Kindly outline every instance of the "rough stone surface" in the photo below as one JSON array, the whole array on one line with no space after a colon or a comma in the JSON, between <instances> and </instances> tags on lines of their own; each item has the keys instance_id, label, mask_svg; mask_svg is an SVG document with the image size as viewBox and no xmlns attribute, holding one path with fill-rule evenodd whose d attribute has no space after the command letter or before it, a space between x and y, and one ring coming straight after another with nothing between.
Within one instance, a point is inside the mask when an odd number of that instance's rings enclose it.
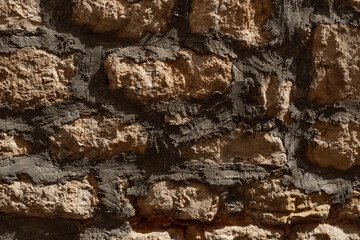
<instances>
[{"instance_id":1,"label":"rough stone surface","mask_svg":"<svg viewBox=\"0 0 360 240\"><path fill-rule=\"evenodd\" d=\"M296 189L290 187L288 188L282 185L279 179L271 179L253 183L245 190L245 197L248 201L247 212L248 213L256 217L260 222L268 224L277 225L288 224L301 221L321 221L327 218L329 214L330 206L328 203L328 197L324 194L319 193L307 195Z\"/></svg>"},{"instance_id":2,"label":"rough stone surface","mask_svg":"<svg viewBox=\"0 0 360 240\"><path fill-rule=\"evenodd\" d=\"M73 6L73 21L78 24L90 26L94 31L99 33L110 32L115 32L119 38L134 38L141 37L146 32L160 33L167 30L166 21L171 15L175 0L153 0L134 1L130 3L125 0L80 0Z\"/></svg>"},{"instance_id":3,"label":"rough stone surface","mask_svg":"<svg viewBox=\"0 0 360 240\"><path fill-rule=\"evenodd\" d=\"M40 0L0 0L0 30L15 29L20 29L30 31L36 30L40 26L42 25L42 17L40 4Z\"/></svg>"},{"instance_id":4,"label":"rough stone surface","mask_svg":"<svg viewBox=\"0 0 360 240\"><path fill-rule=\"evenodd\" d=\"M293 228L289 235L288 239L293 240L301 239L308 240L318 239L341 240L360 240L360 231L358 227L354 225L340 224L340 226L334 226L324 223L322 224L316 224L300 225Z\"/></svg>"},{"instance_id":5,"label":"rough stone surface","mask_svg":"<svg viewBox=\"0 0 360 240\"><path fill-rule=\"evenodd\" d=\"M359 218L360 216L360 192L358 191L354 191L353 196L346 201L344 205L338 206L333 208L334 210L334 217L341 221L342 220L348 219L349 220L355 220Z\"/></svg>"},{"instance_id":6,"label":"rough stone surface","mask_svg":"<svg viewBox=\"0 0 360 240\"><path fill-rule=\"evenodd\" d=\"M27 154L30 147L29 145L30 144L18 137L9 135L5 133L0 133L0 155L11 157Z\"/></svg>"},{"instance_id":7,"label":"rough stone surface","mask_svg":"<svg viewBox=\"0 0 360 240\"><path fill-rule=\"evenodd\" d=\"M267 42L271 36L271 34L263 30L263 25L274 11L269 0L264 0L250 1L252 0L240 1L233 0L227 1L213 0L209 1L201 0L194 0L192 3L192 8L189 23L192 32L199 33L207 32L212 29L223 33L232 35L236 38L244 42L248 45L256 45L262 43Z\"/></svg>"},{"instance_id":8,"label":"rough stone surface","mask_svg":"<svg viewBox=\"0 0 360 240\"><path fill-rule=\"evenodd\" d=\"M246 240L259 239L264 239L274 240L283 239L284 232L282 230L274 229L268 229L256 226L257 225L251 225L247 226L227 226L222 228L214 229L205 229L204 239L207 240L224 240L222 239L231 240L242 239ZM196 239L203 239L201 238L193 238Z\"/></svg>"},{"instance_id":9,"label":"rough stone surface","mask_svg":"<svg viewBox=\"0 0 360 240\"><path fill-rule=\"evenodd\" d=\"M246 163L250 163L264 165L269 165L279 167L285 165L287 161L286 152L281 139L265 132L258 132L251 134L244 133L240 123L240 126L231 133L218 138L215 138L201 142L196 143L189 149L185 149L185 156L190 159L209 159L221 163L237 161L241 161Z\"/></svg>"},{"instance_id":10,"label":"rough stone surface","mask_svg":"<svg viewBox=\"0 0 360 240\"><path fill-rule=\"evenodd\" d=\"M94 209L98 201L96 194L96 190L87 178L81 181L75 180L71 180L65 183L59 183L48 185L39 184L39 185L24 181L17 181L11 184L2 183L0 186L0 212L22 214L38 217L45 217L50 218L55 217L59 217L75 219L84 219L91 218L94 214Z\"/></svg>"},{"instance_id":11,"label":"rough stone surface","mask_svg":"<svg viewBox=\"0 0 360 240\"><path fill-rule=\"evenodd\" d=\"M166 115L163 120L171 125L181 125L189 122L194 118L191 116L181 116L180 114L176 114L173 116Z\"/></svg>"},{"instance_id":12,"label":"rough stone surface","mask_svg":"<svg viewBox=\"0 0 360 240\"><path fill-rule=\"evenodd\" d=\"M64 126L54 135L49 138L50 144L50 150L53 156L57 158L72 158L74 159L84 157L91 158L106 158L114 156L127 151L133 151L142 154L145 152L147 144L148 134L141 125L137 124L129 125L117 118L96 117L91 117L79 119L72 123Z\"/></svg>"},{"instance_id":13,"label":"rough stone surface","mask_svg":"<svg viewBox=\"0 0 360 240\"><path fill-rule=\"evenodd\" d=\"M318 122L313 125L314 129L318 130L318 134L314 138L312 143L309 143L306 153L308 159L313 163L321 167L332 167L340 170L344 170L348 169L354 165L360 165L360 158L359 154L360 150L360 143L357 135L360 133L360 126L354 123L334 125L330 123Z\"/></svg>"},{"instance_id":14,"label":"rough stone surface","mask_svg":"<svg viewBox=\"0 0 360 240\"><path fill-rule=\"evenodd\" d=\"M315 30L312 49L313 65L315 71L310 88L308 98L316 104L330 104L340 100L359 100L360 86L358 79L360 79L360 61L359 54L360 34L360 29L356 27L345 25L319 25Z\"/></svg>"},{"instance_id":15,"label":"rough stone surface","mask_svg":"<svg viewBox=\"0 0 360 240\"><path fill-rule=\"evenodd\" d=\"M260 95L260 103L264 106L267 111L269 116L277 118L283 121L288 111L290 104L290 95L292 87L292 81L281 81L275 76L271 76L266 78L264 82L259 89Z\"/></svg>"},{"instance_id":16,"label":"rough stone surface","mask_svg":"<svg viewBox=\"0 0 360 240\"><path fill-rule=\"evenodd\" d=\"M164 181L154 184L145 198L137 200L138 202L140 213L145 215L159 213L169 213L173 212L176 218L187 220L197 220L205 222L208 222L213 220L218 210L219 197L210 191L204 184L192 183L186 186L177 186L169 182Z\"/></svg>"},{"instance_id":17,"label":"rough stone surface","mask_svg":"<svg viewBox=\"0 0 360 240\"><path fill-rule=\"evenodd\" d=\"M74 55L65 56L60 58L43 50L37 49L33 47L27 47L21 49L15 53L11 54L0 54L0 102L4 103L8 103L13 106L20 107L31 107L38 106L42 104L50 104L61 101L70 97L70 91L68 86L69 80L75 75L74 64Z\"/></svg>"},{"instance_id":18,"label":"rough stone surface","mask_svg":"<svg viewBox=\"0 0 360 240\"><path fill-rule=\"evenodd\" d=\"M214 55L200 55L186 49L182 49L175 61L166 62L160 61L150 61L139 64L131 60L118 57L114 54L107 56L104 65L109 78L109 89L114 90L123 89L128 97L145 102L150 101L161 100L166 101L172 99L180 99L191 98L200 99L207 98L216 91L225 92L232 81L232 65L230 61Z\"/></svg>"},{"instance_id":19,"label":"rough stone surface","mask_svg":"<svg viewBox=\"0 0 360 240\"><path fill-rule=\"evenodd\" d=\"M158 229L150 228L138 230L131 227L129 223L125 223L126 229L113 229L107 232L102 229L97 227L87 228L85 232L80 234L79 238L80 240L91 239L98 239L121 240L185 240L183 230L180 228L166 228Z\"/></svg>"},{"instance_id":20,"label":"rough stone surface","mask_svg":"<svg viewBox=\"0 0 360 240\"><path fill-rule=\"evenodd\" d=\"M140 233L135 231L131 231L128 235L122 238L121 239L128 240L185 240L183 234L183 232L179 229L169 229L166 231L156 231L148 233ZM119 239L121 238L114 238L111 240L121 240Z\"/></svg>"},{"instance_id":21,"label":"rough stone surface","mask_svg":"<svg viewBox=\"0 0 360 240\"><path fill-rule=\"evenodd\" d=\"M347 239L359 239L359 208L360 173L358 137L360 115L359 80L359 45L360 13L357 0L107 0L14 0L0 1L0 240L114 240L127 239L131 240L282 239Z\"/></svg>"}]
</instances>

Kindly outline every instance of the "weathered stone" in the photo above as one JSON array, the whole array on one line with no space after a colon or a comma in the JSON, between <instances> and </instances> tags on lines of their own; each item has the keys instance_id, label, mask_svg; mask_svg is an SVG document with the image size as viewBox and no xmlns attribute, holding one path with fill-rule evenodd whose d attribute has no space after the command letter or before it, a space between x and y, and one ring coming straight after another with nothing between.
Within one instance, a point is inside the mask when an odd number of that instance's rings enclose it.
<instances>
[{"instance_id":1,"label":"weathered stone","mask_svg":"<svg viewBox=\"0 0 360 240\"><path fill-rule=\"evenodd\" d=\"M232 81L232 64L229 60L221 58L213 54L207 55L200 55L188 50L182 49L179 54L176 60L167 62L149 60L149 61L140 64L128 59L117 57L116 54L111 54L106 57L104 65L109 78L109 89L114 90L123 89L128 97L145 102L150 101L159 100L184 99L188 97L198 99L207 98L216 91L225 92Z\"/></svg>"},{"instance_id":2,"label":"weathered stone","mask_svg":"<svg viewBox=\"0 0 360 240\"><path fill-rule=\"evenodd\" d=\"M185 240L184 235L182 230L174 228L163 231L155 231L148 233L142 233L134 231L130 231L128 235L120 239L123 240L172 240ZM112 238L112 240L121 240L117 238L116 238Z\"/></svg>"},{"instance_id":3,"label":"weathered stone","mask_svg":"<svg viewBox=\"0 0 360 240\"><path fill-rule=\"evenodd\" d=\"M77 219L84 219L91 218L94 213L94 209L98 201L95 188L88 178L86 178L81 181L77 180L71 180L65 183L58 183L49 185L33 184L29 182L17 181L11 184L0 183L0 212L22 214L38 217L46 217L50 218L55 217L59 217Z\"/></svg>"},{"instance_id":4,"label":"weathered stone","mask_svg":"<svg viewBox=\"0 0 360 240\"><path fill-rule=\"evenodd\" d=\"M169 115L165 115L163 120L171 125L180 125L185 124L191 121L194 118L191 116L182 116L179 114L177 114L173 116Z\"/></svg>"},{"instance_id":5,"label":"weathered stone","mask_svg":"<svg viewBox=\"0 0 360 240\"><path fill-rule=\"evenodd\" d=\"M290 95L292 88L292 81L281 81L275 76L271 76L265 78L263 83L259 89L260 95L260 102L265 108L267 110L268 116L274 117L284 121L284 118L288 111L290 104Z\"/></svg>"},{"instance_id":6,"label":"weathered stone","mask_svg":"<svg viewBox=\"0 0 360 240\"><path fill-rule=\"evenodd\" d=\"M193 145L192 145L190 149L184 148L183 152L186 159L204 160L209 159L213 161L222 162L226 162L226 159L223 159L222 152L223 145L222 142L222 138L217 137L215 138L198 142ZM222 137L225 138L225 136Z\"/></svg>"},{"instance_id":7,"label":"weathered stone","mask_svg":"<svg viewBox=\"0 0 360 240\"><path fill-rule=\"evenodd\" d=\"M169 182L164 181L154 184L145 198L138 199L138 202L140 214L146 215L160 213L170 213L174 214L176 218L187 220L197 220L205 222L208 222L213 220L218 210L219 197L210 191L207 186L195 182L185 186L177 186Z\"/></svg>"},{"instance_id":8,"label":"weathered stone","mask_svg":"<svg viewBox=\"0 0 360 240\"><path fill-rule=\"evenodd\" d=\"M201 239L208 240L235 240L239 239L244 240L251 240L255 239L262 240L274 240L283 239L284 234L283 230L277 229L268 228L264 228L252 224L245 226L227 226L219 228L220 227L209 227L205 228L203 232L194 232L187 234L187 240L197 240Z\"/></svg>"},{"instance_id":9,"label":"weathered stone","mask_svg":"<svg viewBox=\"0 0 360 240\"><path fill-rule=\"evenodd\" d=\"M354 191L354 193L352 197L346 200L345 204L335 207L332 208L333 212L332 213L335 219L337 219L341 221L345 219L354 220L360 218L360 192L356 191Z\"/></svg>"},{"instance_id":10,"label":"weathered stone","mask_svg":"<svg viewBox=\"0 0 360 240\"><path fill-rule=\"evenodd\" d=\"M232 0L225 1L215 0L192 0L192 8L189 21L191 31L195 33L202 33L210 31L212 29L223 33L232 35L236 38L242 41L248 45L257 45L266 42L270 39L271 35L270 33L263 30L263 26L264 24L273 12L270 0L259 0L255 1L249 0L242 1Z\"/></svg>"},{"instance_id":11,"label":"weathered stone","mask_svg":"<svg viewBox=\"0 0 360 240\"><path fill-rule=\"evenodd\" d=\"M258 132L251 134L246 134L242 132L241 125L232 132L232 133L223 135L223 136L196 143L189 149L185 149L184 154L186 158L200 160L209 159L221 163L231 162L236 160L236 158L241 159L245 162L250 163L264 165L270 165L278 167L284 166L287 162L286 151L280 138L272 136L270 133Z\"/></svg>"},{"instance_id":12,"label":"weathered stone","mask_svg":"<svg viewBox=\"0 0 360 240\"><path fill-rule=\"evenodd\" d=\"M360 79L360 60L358 52L360 43L360 29L349 25L326 25L320 24L315 30L312 50L313 60L313 66L315 70L309 92L308 99L319 105L326 104L332 104L336 101L341 100L360 100L360 82L357 80Z\"/></svg>"},{"instance_id":13,"label":"weathered stone","mask_svg":"<svg viewBox=\"0 0 360 240\"><path fill-rule=\"evenodd\" d=\"M313 128L318 130L318 134L314 138L312 143L309 143L306 153L306 155L309 161L321 167L332 167L340 170L344 170L348 169L354 165L360 165L360 158L359 154L360 150L360 143L358 137L360 133L360 128L359 124L352 123L335 125L330 123L318 122L313 125Z\"/></svg>"},{"instance_id":14,"label":"weathered stone","mask_svg":"<svg viewBox=\"0 0 360 240\"><path fill-rule=\"evenodd\" d=\"M13 29L21 29L25 30L32 31L42 25L42 16L40 4L40 0L0 0L0 30Z\"/></svg>"},{"instance_id":15,"label":"weathered stone","mask_svg":"<svg viewBox=\"0 0 360 240\"><path fill-rule=\"evenodd\" d=\"M126 191L129 187L129 183L127 179L125 178L118 178L116 182L116 187L117 191L112 193L111 195L116 199L116 204L121 210L120 216L135 216L136 212L135 213L135 208L133 202L131 201L130 200L126 194Z\"/></svg>"},{"instance_id":16,"label":"weathered stone","mask_svg":"<svg viewBox=\"0 0 360 240\"><path fill-rule=\"evenodd\" d=\"M65 56L61 58L54 55L33 47L26 47L13 54L4 54L0 55L0 102L5 103L9 103L14 106L19 107L31 107L38 106L42 104L49 104L61 101L70 97L70 92L68 86L68 82L75 74L74 69L74 55Z\"/></svg>"},{"instance_id":17,"label":"weathered stone","mask_svg":"<svg viewBox=\"0 0 360 240\"><path fill-rule=\"evenodd\" d=\"M9 135L5 133L0 133L0 156L2 155L10 157L16 156L23 155L27 154L29 150L29 145L30 144L18 137Z\"/></svg>"},{"instance_id":18,"label":"weathered stone","mask_svg":"<svg viewBox=\"0 0 360 240\"><path fill-rule=\"evenodd\" d=\"M80 0L73 6L73 21L78 24L90 26L94 32L102 33L107 32L115 32L119 38L134 38L141 37L146 32L160 33L166 31L167 27L167 21L171 14L175 0L146 0L130 3L125 0Z\"/></svg>"},{"instance_id":19,"label":"weathered stone","mask_svg":"<svg viewBox=\"0 0 360 240\"><path fill-rule=\"evenodd\" d=\"M84 232L80 233L78 239L83 240L94 239L105 240L184 240L184 233L182 229L178 228L167 228L155 229L152 227L147 227L144 229L132 228L128 222L123 223L125 224L117 224L118 228L96 227L96 226L84 229Z\"/></svg>"},{"instance_id":20,"label":"weathered stone","mask_svg":"<svg viewBox=\"0 0 360 240\"><path fill-rule=\"evenodd\" d=\"M73 159L85 157L93 159L94 158L109 158L118 155L123 152L132 151L142 154L145 152L147 145L148 134L142 126L138 124L126 125L121 119L115 118L109 118L96 116L79 119L72 123L64 126L54 135L49 138L50 144L50 149L52 156L62 159L63 158L73 158Z\"/></svg>"},{"instance_id":21,"label":"weathered stone","mask_svg":"<svg viewBox=\"0 0 360 240\"><path fill-rule=\"evenodd\" d=\"M324 223L320 224L316 224L298 225L292 228L289 235L288 240L297 240L299 239L304 240L315 240L319 239L334 240L360 240L360 230L358 226L352 225L342 224L334 226Z\"/></svg>"},{"instance_id":22,"label":"weathered stone","mask_svg":"<svg viewBox=\"0 0 360 240\"><path fill-rule=\"evenodd\" d=\"M275 225L289 224L300 221L320 221L326 219L329 214L330 206L328 203L328 196L321 193L316 193L307 195L294 188L282 186L280 179L271 179L267 180L264 180L252 183L245 190L245 199L247 199L247 213L256 217L260 222Z\"/></svg>"}]
</instances>

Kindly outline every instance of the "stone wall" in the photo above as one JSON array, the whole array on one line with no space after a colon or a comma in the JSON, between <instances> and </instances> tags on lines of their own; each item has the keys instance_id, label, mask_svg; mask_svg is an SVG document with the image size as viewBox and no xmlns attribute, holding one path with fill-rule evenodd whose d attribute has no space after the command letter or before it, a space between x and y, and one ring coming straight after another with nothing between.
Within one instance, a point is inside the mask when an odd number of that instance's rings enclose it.
<instances>
[{"instance_id":1,"label":"stone wall","mask_svg":"<svg viewBox=\"0 0 360 240\"><path fill-rule=\"evenodd\" d=\"M360 0L58 0L0 0L0 239L23 240L94 240L164 240L307 239L360 240L360 36Z\"/></svg>"}]
</instances>

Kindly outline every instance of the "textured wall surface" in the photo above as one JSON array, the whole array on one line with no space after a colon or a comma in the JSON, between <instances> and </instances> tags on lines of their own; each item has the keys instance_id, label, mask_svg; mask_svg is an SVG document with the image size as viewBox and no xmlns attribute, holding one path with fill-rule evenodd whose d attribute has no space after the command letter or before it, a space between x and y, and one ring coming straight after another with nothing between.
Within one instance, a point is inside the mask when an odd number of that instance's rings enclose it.
<instances>
[{"instance_id":1,"label":"textured wall surface","mask_svg":"<svg viewBox=\"0 0 360 240\"><path fill-rule=\"evenodd\" d=\"M360 240L360 122L360 0L40 0L0 0L0 240L21 240L218 240L257 239Z\"/></svg>"}]
</instances>

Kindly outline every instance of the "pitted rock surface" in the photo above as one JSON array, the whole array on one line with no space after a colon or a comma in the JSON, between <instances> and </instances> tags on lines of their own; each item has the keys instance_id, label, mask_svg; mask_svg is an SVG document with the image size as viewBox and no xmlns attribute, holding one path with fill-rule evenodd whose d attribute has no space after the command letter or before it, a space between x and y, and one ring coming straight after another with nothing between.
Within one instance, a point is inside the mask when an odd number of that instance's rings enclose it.
<instances>
[{"instance_id":1,"label":"pitted rock surface","mask_svg":"<svg viewBox=\"0 0 360 240\"><path fill-rule=\"evenodd\" d=\"M69 80L74 77L75 73L74 60L74 56L72 55L61 57L48 53L46 51L32 47L26 47L12 54L0 54L0 102L9 104L16 107L34 107L43 104L50 104L61 101L70 97Z\"/></svg>"},{"instance_id":2,"label":"pitted rock surface","mask_svg":"<svg viewBox=\"0 0 360 240\"><path fill-rule=\"evenodd\" d=\"M329 214L330 206L328 203L328 196L322 193L307 195L302 193L297 189L287 188L282 185L279 179L270 179L251 184L245 191L245 198L248 199L249 208L248 213L255 216L262 223L273 225L278 225L287 224L300 221L304 221L323 220L327 218Z\"/></svg>"},{"instance_id":3,"label":"pitted rock surface","mask_svg":"<svg viewBox=\"0 0 360 240\"><path fill-rule=\"evenodd\" d=\"M125 0L79 0L73 8L73 21L78 24L83 25L88 25L96 32L102 33L107 32L115 32L119 38L134 38L141 37L145 32L161 33L167 30L166 21L170 16L175 0L149 0L135 1L131 4Z\"/></svg>"},{"instance_id":4,"label":"pitted rock surface","mask_svg":"<svg viewBox=\"0 0 360 240\"><path fill-rule=\"evenodd\" d=\"M184 149L185 155L188 159L200 159L204 160L209 159L219 163L224 163L240 161L242 162L263 165L268 165L278 167L284 166L287 161L286 152L282 140L278 137L271 135L271 133L259 132L251 134L244 133L241 125L229 134L194 144L190 149Z\"/></svg>"},{"instance_id":5,"label":"pitted rock surface","mask_svg":"<svg viewBox=\"0 0 360 240\"><path fill-rule=\"evenodd\" d=\"M359 100L359 92L360 66L359 47L360 41L360 29L352 26L332 24L334 25L318 25L315 31L312 50L313 60L313 64L315 71L309 93L309 99L316 104L331 104L338 100Z\"/></svg>"},{"instance_id":6,"label":"pitted rock surface","mask_svg":"<svg viewBox=\"0 0 360 240\"><path fill-rule=\"evenodd\" d=\"M271 76L264 79L264 82L259 89L260 95L259 102L265 107L267 111L269 116L277 118L283 121L288 113L288 110L290 106L290 102L291 90L293 85L291 81L281 81L275 76Z\"/></svg>"},{"instance_id":7,"label":"pitted rock surface","mask_svg":"<svg viewBox=\"0 0 360 240\"><path fill-rule=\"evenodd\" d=\"M148 133L144 130L142 126L138 124L128 125L122 122L121 119L99 117L95 116L76 120L73 124L66 125L55 134L49 138L50 144L50 149L54 157L59 158L72 158L74 159L84 157L91 158L105 158L115 156L126 151L133 151L141 154L145 153L148 136Z\"/></svg>"},{"instance_id":8,"label":"pitted rock surface","mask_svg":"<svg viewBox=\"0 0 360 240\"><path fill-rule=\"evenodd\" d=\"M342 170L348 169L354 165L360 165L360 158L359 154L360 148L360 143L358 139L358 135L360 132L360 126L354 123L342 124L337 125L329 123L316 122L313 127L318 130L318 134L309 145L307 149L307 156L310 161L315 164L322 167L331 167Z\"/></svg>"},{"instance_id":9,"label":"pitted rock surface","mask_svg":"<svg viewBox=\"0 0 360 240\"><path fill-rule=\"evenodd\" d=\"M194 0L192 3L192 8L189 20L191 31L197 33L202 33L207 32L213 29L225 34L229 34L242 41L247 45L257 45L266 42L270 39L271 35L262 28L264 24L273 12L273 8L269 0L259 0L255 1L247 0L243 1L231 0L227 1L215 0L208 1L204 0Z\"/></svg>"},{"instance_id":10,"label":"pitted rock surface","mask_svg":"<svg viewBox=\"0 0 360 240\"><path fill-rule=\"evenodd\" d=\"M107 56L104 63L109 79L109 88L112 90L123 90L130 98L145 102L159 100L167 101L173 99L180 99L191 98L200 99L207 98L216 91L221 92L225 92L232 81L232 65L230 61L214 55L200 55L186 49L180 51L176 60L171 62L155 61L151 61L139 64L131 60L118 57L114 54Z\"/></svg>"},{"instance_id":11,"label":"pitted rock surface","mask_svg":"<svg viewBox=\"0 0 360 240\"><path fill-rule=\"evenodd\" d=\"M265 239L288 240L293 239L360 240L359 224L360 214L360 162L359 158L360 88L360 9L359 0L124 0L0 0L0 240L214 240Z\"/></svg>"},{"instance_id":12,"label":"pitted rock surface","mask_svg":"<svg viewBox=\"0 0 360 240\"><path fill-rule=\"evenodd\" d=\"M55 217L59 217L75 219L85 219L93 217L95 207L98 202L95 190L87 178L81 181L75 180L64 183L65 184L60 183L48 185L38 185L28 182L18 181L11 184L0 184L0 191L1 198L0 203L0 212L11 213L15 213L38 217L45 217L50 218Z\"/></svg>"},{"instance_id":13,"label":"pitted rock surface","mask_svg":"<svg viewBox=\"0 0 360 240\"><path fill-rule=\"evenodd\" d=\"M216 194L214 194L204 185L196 183L192 183L186 186L176 186L169 182L159 182L154 185L144 199L139 199L138 202L140 213L145 215L159 213L176 212L176 218L188 220L197 220L205 222L208 222L213 220L218 210L219 198Z\"/></svg>"},{"instance_id":14,"label":"pitted rock surface","mask_svg":"<svg viewBox=\"0 0 360 240\"><path fill-rule=\"evenodd\" d=\"M43 25L42 18L41 8L40 4L40 0L0 0L0 30L13 29L20 29L25 30L32 31L36 30L39 26Z\"/></svg>"},{"instance_id":15,"label":"pitted rock surface","mask_svg":"<svg viewBox=\"0 0 360 240\"><path fill-rule=\"evenodd\" d=\"M27 154L29 150L30 146L29 147L30 144L20 138L16 136L12 136L5 133L0 133L0 155L2 155L10 157L22 155Z\"/></svg>"}]
</instances>

